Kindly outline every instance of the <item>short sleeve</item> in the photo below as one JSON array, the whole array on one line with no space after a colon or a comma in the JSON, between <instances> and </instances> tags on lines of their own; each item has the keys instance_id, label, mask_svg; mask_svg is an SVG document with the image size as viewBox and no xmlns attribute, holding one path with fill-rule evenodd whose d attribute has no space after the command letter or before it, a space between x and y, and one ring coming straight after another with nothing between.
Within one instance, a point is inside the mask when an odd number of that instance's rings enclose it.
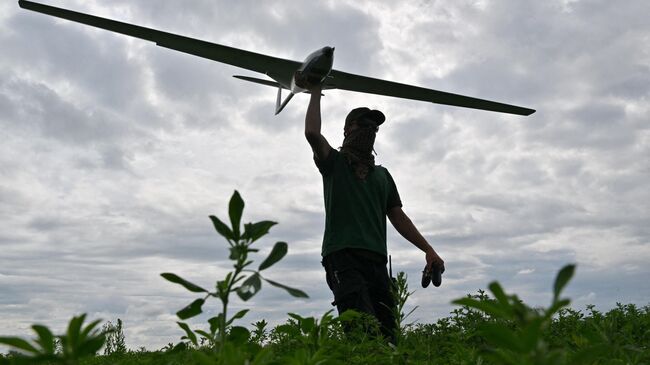
<instances>
[{"instance_id":1,"label":"short sleeve","mask_svg":"<svg viewBox=\"0 0 650 365\"><path fill-rule=\"evenodd\" d=\"M315 154L314 154L313 158L316 165L319 171L323 176L327 176L332 172L334 165L336 159L338 158L339 152L333 148L331 148L327 158L323 161L319 160Z\"/></svg>"},{"instance_id":2,"label":"short sleeve","mask_svg":"<svg viewBox=\"0 0 650 365\"><path fill-rule=\"evenodd\" d=\"M390 173L386 170L386 174L388 181L388 192L386 210L388 211L395 207L403 207L400 197L395 183Z\"/></svg>"}]
</instances>

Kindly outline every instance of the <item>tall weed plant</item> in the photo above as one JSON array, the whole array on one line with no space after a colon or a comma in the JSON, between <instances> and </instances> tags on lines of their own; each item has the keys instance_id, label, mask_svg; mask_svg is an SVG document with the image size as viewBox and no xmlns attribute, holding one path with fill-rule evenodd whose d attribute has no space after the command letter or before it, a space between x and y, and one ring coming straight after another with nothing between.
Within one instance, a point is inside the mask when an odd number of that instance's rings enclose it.
<instances>
[{"instance_id":1,"label":"tall weed plant","mask_svg":"<svg viewBox=\"0 0 650 365\"><path fill-rule=\"evenodd\" d=\"M209 291L172 273L161 273L163 278L173 283L181 285L192 293L203 293L202 297L198 298L176 313L179 319L186 320L202 313L202 307L208 298L213 297L221 301L221 312L208 320L209 331L199 330L193 331L186 322L177 322L187 335L183 337L190 341L194 346L198 347L197 333L219 350L220 354L224 356L224 351L232 351L226 345L227 341L237 344L247 342L250 336L250 331L244 327L238 326L231 326L235 320L243 318L249 310L241 310L229 317L228 309L231 299L230 294L235 293L242 301L247 301L256 295L261 289L263 280L271 285L285 290L292 296L300 298L308 298L307 294L300 290L292 288L263 276L262 271L266 270L282 259L288 251L288 246L286 242L276 242L268 256L262 261L256 269L250 269L253 261L249 256L260 250L252 247L253 243L268 233L271 227L278 223L271 221L264 221L244 224L242 231L241 220L245 204L239 193L235 191L230 199L228 213L230 220L230 226L215 216L209 216L215 229L228 243L230 253L229 258L233 263L233 270L228 273L225 278L216 282L215 291Z\"/></svg>"}]
</instances>

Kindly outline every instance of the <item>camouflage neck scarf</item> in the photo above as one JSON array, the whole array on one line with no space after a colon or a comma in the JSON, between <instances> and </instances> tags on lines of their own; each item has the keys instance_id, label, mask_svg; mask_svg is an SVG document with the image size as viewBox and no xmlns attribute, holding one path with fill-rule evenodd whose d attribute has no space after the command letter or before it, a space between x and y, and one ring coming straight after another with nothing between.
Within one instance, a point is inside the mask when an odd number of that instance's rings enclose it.
<instances>
[{"instance_id":1,"label":"camouflage neck scarf","mask_svg":"<svg viewBox=\"0 0 650 365\"><path fill-rule=\"evenodd\" d=\"M351 132L346 136L340 149L341 153L345 156L350 164L353 168L357 177L361 180L365 180L369 171L371 171L375 166L375 162L373 154L373 147L376 135L376 129L374 128L361 127Z\"/></svg>"}]
</instances>

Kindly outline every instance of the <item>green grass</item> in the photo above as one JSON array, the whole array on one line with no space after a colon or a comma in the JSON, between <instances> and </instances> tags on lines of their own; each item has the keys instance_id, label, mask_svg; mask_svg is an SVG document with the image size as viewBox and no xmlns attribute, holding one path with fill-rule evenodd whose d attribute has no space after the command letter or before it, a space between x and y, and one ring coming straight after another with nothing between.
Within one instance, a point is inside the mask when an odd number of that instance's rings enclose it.
<instances>
[{"instance_id":1,"label":"green grass","mask_svg":"<svg viewBox=\"0 0 650 365\"><path fill-rule=\"evenodd\" d=\"M429 324L418 323L405 327L400 343L394 348L365 332L352 333L347 338L341 329L341 323L334 319L326 320L326 332L320 327L322 319L314 319L314 324L301 325L298 320L291 318L284 324L265 330L265 339L260 346L259 338L252 338L239 344L235 352L251 359L264 348L267 352L266 364L316 364L320 361L327 364L503 364L492 356L496 349L481 330L484 325L498 322L516 329L515 324L497 320L467 306L460 306L450 316ZM650 306L638 307L632 304L618 304L616 308L603 313L590 306L583 311L566 308L561 310L540 333L547 346L546 353L559 352L564 354L556 364L650 364ZM197 351L218 362L218 353L212 348L186 348L169 346L166 350L146 352L141 351L82 358L79 365L140 364L172 365L177 364L202 364L197 359ZM472 298L485 301L491 300L484 292L480 292ZM0 358L0 364L10 364L10 360ZM314 329L325 337L316 338ZM585 350L591 355L587 358L583 357Z\"/></svg>"},{"instance_id":2,"label":"green grass","mask_svg":"<svg viewBox=\"0 0 650 365\"><path fill-rule=\"evenodd\" d=\"M228 365L298 364L303 365L348 364L509 364L513 365L650 364L650 306L638 307L632 304L621 305L603 314L590 305L584 312L569 308L570 299L561 297L561 293L575 273L575 265L567 265L560 270L552 286L552 300L548 308L532 308L519 299L516 294L508 294L497 281L487 285L491 295L484 291L452 301L459 307L447 317L430 324L406 324L405 305L410 295L405 274L398 273L395 292L398 344L390 344L381 337L377 322L373 318L353 312L347 312L335 318L329 311L320 318L304 317L291 313L286 323L269 330L265 319L253 324L253 330L234 325L234 321L242 321L248 310L230 314L227 307L235 295L245 302L261 290L263 281L296 297L308 298L306 293L267 278L266 270L281 260L287 254L288 244L277 241L268 255L255 270L251 257L259 251L253 244L267 233L276 222L263 221L241 225L244 202L235 190L229 204L230 226L214 216L210 217L216 230L228 242L233 270L215 284L216 292L209 291L172 273L160 274L165 280L182 286L199 297L176 313L179 319L184 320L202 313L204 303L213 297L221 301L221 313L208 320L208 330L192 329L185 322L176 322L184 333L179 343L170 345L158 351L126 351L121 320L115 326L109 322L100 330L95 328L101 321L96 320L84 326L85 314L73 317L65 333L55 336L49 328L36 324L32 327L37 336L32 341L16 337L0 337L0 344L8 345L19 351L6 356L0 354L0 364L54 364L75 365L142 364L171 365L175 364ZM104 347L104 356L95 355Z\"/></svg>"}]
</instances>

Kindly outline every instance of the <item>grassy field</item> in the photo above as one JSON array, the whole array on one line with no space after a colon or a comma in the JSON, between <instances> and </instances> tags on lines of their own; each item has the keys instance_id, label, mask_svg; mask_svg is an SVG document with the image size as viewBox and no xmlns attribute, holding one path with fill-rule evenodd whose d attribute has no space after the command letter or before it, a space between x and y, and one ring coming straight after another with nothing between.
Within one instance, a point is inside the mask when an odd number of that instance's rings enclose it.
<instances>
[{"instance_id":1,"label":"grassy field","mask_svg":"<svg viewBox=\"0 0 650 365\"><path fill-rule=\"evenodd\" d=\"M638 307L632 304L621 305L603 314L590 306L583 312L566 307L559 310L550 318L546 318L547 309L532 309L519 302L521 311L516 308L516 296L505 295L513 312L500 315L475 308L482 305L489 311L497 311L503 303L483 291L460 300L470 305L460 305L449 316L434 323L402 325L397 346L390 345L378 335L375 322L354 314L334 318L330 312L319 318L303 318L293 314L284 324L268 329L264 321L256 323L253 331L241 331L239 327L228 328L225 346L207 345L207 339L196 346L188 339L157 351L129 351L123 346L124 336L107 336L105 346L111 348L110 355L90 355L73 358L41 359L18 356L0 357L0 364L78 364L83 365L134 364L414 364L650 364L650 306ZM347 334L342 330L345 322L357 327Z\"/></svg>"},{"instance_id":2,"label":"grassy field","mask_svg":"<svg viewBox=\"0 0 650 365\"><path fill-rule=\"evenodd\" d=\"M229 209L230 226L214 216L210 217L216 231L228 242L233 270L215 284L213 293L172 273L161 273L162 278L200 296L175 314L181 321L177 323L184 333L179 342L157 351L127 351L121 321L98 328L99 320L84 325L86 315L72 317L65 334L54 335L50 329L41 325L32 325L37 338L0 337L0 343L17 350L7 355L0 355L0 364L55 364L78 365L139 364L171 365L176 364L230 365L297 364L504 364L519 365L568 364L650 364L650 306L619 305L604 314L589 306L583 311L571 309L569 299L560 295L575 273L575 265L567 265L559 271L552 286L552 300L547 308L532 308L521 301L516 294L508 294L498 282L489 283L487 290L455 300L457 307L450 316L429 324L407 324L406 304L410 295L405 274L398 273L394 294L398 304L395 313L398 331L396 344L390 344L380 336L377 322L372 318L350 311L334 318L331 311L318 318L305 318L290 312L286 323L270 329L265 321L256 322L252 330L234 324L243 321L248 309L229 314L228 306L235 295L245 302L261 290L263 282L286 291L290 296L306 298L308 294L269 279L264 271L278 262L286 255L289 246L284 242L276 242L271 251L255 270L251 256L260 251L252 244L268 233L275 222L265 221L240 225L244 202L236 191L230 200ZM208 299L220 301L221 312L207 321L207 329L193 329L183 321L200 314ZM96 355L103 348L104 356Z\"/></svg>"}]
</instances>

